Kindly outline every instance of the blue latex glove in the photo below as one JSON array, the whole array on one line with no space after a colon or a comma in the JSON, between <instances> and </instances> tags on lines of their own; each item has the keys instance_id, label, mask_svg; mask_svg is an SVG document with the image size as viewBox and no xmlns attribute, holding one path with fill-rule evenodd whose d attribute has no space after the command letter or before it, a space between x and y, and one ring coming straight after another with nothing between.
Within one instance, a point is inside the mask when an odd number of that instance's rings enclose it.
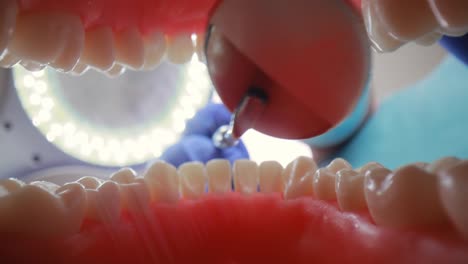
<instances>
[{"instance_id":1,"label":"blue latex glove","mask_svg":"<svg viewBox=\"0 0 468 264\"><path fill-rule=\"evenodd\" d=\"M192 119L187 122L186 129L180 141L166 150L162 155L160 159L172 164L177 167L185 162L194 161L198 161L204 163L212 159L220 158L227 159L232 163L236 160L241 159L248 159L249 155L245 145L241 142L235 146L230 148L221 150L215 147L212 142L211 137L219 127L229 123L231 114L224 105L218 104L209 104L198 112Z\"/></svg>"}]
</instances>

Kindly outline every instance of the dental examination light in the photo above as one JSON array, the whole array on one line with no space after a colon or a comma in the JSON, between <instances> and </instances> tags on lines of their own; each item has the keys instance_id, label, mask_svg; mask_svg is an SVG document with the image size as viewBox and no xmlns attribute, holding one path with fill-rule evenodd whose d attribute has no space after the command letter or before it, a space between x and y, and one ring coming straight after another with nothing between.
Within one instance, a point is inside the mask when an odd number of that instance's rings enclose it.
<instances>
[{"instance_id":1,"label":"dental examination light","mask_svg":"<svg viewBox=\"0 0 468 264\"><path fill-rule=\"evenodd\" d=\"M33 174L46 169L60 174L62 166L80 166L79 174L88 171L94 176L98 170L105 171L116 167L127 166L138 168L148 161L159 157L166 148L178 141L185 128L186 121L194 116L196 112L211 100L213 90L205 65L194 55L193 60L185 65L176 65L166 62L150 72L127 71L118 77L110 78L101 73L89 71L79 77L61 73L48 68L35 72L30 72L19 66L0 72L3 81L0 85L0 119L1 124L0 141L0 175L8 175L16 177ZM32 178L40 178L36 175Z\"/></svg>"}]
</instances>

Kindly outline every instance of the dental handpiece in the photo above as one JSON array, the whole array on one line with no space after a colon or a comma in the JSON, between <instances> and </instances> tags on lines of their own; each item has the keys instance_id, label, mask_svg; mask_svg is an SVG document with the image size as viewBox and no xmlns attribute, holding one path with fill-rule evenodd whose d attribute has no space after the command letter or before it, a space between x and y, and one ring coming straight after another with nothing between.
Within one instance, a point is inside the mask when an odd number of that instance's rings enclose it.
<instances>
[{"instance_id":1,"label":"dental handpiece","mask_svg":"<svg viewBox=\"0 0 468 264\"><path fill-rule=\"evenodd\" d=\"M238 106L233 113L229 124L219 127L212 137L213 144L218 148L223 149L235 146L239 141L240 137L248 130L254 127L256 122L266 108L268 101L268 96L261 88L255 87L251 87L243 98Z\"/></svg>"}]
</instances>

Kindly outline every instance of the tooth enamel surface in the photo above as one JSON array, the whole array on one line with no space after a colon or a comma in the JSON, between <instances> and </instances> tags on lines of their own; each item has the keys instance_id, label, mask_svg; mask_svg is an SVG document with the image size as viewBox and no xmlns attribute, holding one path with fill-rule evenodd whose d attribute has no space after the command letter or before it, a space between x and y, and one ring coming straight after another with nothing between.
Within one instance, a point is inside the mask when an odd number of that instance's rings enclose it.
<instances>
[{"instance_id":1,"label":"tooth enamel surface","mask_svg":"<svg viewBox=\"0 0 468 264\"><path fill-rule=\"evenodd\" d=\"M258 165L254 161L246 160L236 160L234 163L233 169L234 185L235 191L244 194L251 194L257 192L258 181L259 175L259 170Z\"/></svg>"},{"instance_id":2,"label":"tooth enamel surface","mask_svg":"<svg viewBox=\"0 0 468 264\"><path fill-rule=\"evenodd\" d=\"M203 164L198 162L190 162L181 165L178 169L178 173L180 178L180 191L183 198L190 199L197 199L202 196L205 190L206 180L206 173L205 168Z\"/></svg>"},{"instance_id":3,"label":"tooth enamel surface","mask_svg":"<svg viewBox=\"0 0 468 264\"><path fill-rule=\"evenodd\" d=\"M124 168L111 175L110 180L114 181L121 184L129 184L134 182L136 177L136 173L132 169L126 168Z\"/></svg>"},{"instance_id":4,"label":"tooth enamel surface","mask_svg":"<svg viewBox=\"0 0 468 264\"><path fill-rule=\"evenodd\" d=\"M468 240L468 210L466 210L468 202L468 197L467 193L468 187L468 161L463 161L447 170L444 171L439 174L439 190L443 206L453 224L463 237Z\"/></svg>"},{"instance_id":5,"label":"tooth enamel surface","mask_svg":"<svg viewBox=\"0 0 468 264\"><path fill-rule=\"evenodd\" d=\"M7 47L10 40L13 34L16 22L17 10L16 0L2 0L0 3L0 56Z\"/></svg>"},{"instance_id":6,"label":"tooth enamel surface","mask_svg":"<svg viewBox=\"0 0 468 264\"><path fill-rule=\"evenodd\" d=\"M177 202L179 199L179 177L176 168L172 165L162 161L157 161L152 164L146 172L144 178L147 184L148 188L150 192L152 201L160 202L173 203Z\"/></svg>"},{"instance_id":7,"label":"tooth enamel surface","mask_svg":"<svg viewBox=\"0 0 468 264\"><path fill-rule=\"evenodd\" d=\"M339 172L340 170L345 169L352 169L352 166L345 160L341 158L335 158L327 167L328 171L335 174Z\"/></svg>"},{"instance_id":8,"label":"tooth enamel surface","mask_svg":"<svg viewBox=\"0 0 468 264\"><path fill-rule=\"evenodd\" d=\"M137 213L145 213L149 208L151 196L148 189L147 185L143 179L138 179L134 182L129 184L120 184L120 193L122 201L122 207L129 210L130 212Z\"/></svg>"},{"instance_id":9,"label":"tooth enamel surface","mask_svg":"<svg viewBox=\"0 0 468 264\"><path fill-rule=\"evenodd\" d=\"M44 69L45 67L45 65L44 64L40 64L35 62L27 61L21 61L20 64L21 65L26 69L29 71L34 72L40 71Z\"/></svg>"},{"instance_id":10,"label":"tooth enamel surface","mask_svg":"<svg viewBox=\"0 0 468 264\"><path fill-rule=\"evenodd\" d=\"M4 194L7 194L15 191L18 190L25 185L25 183L19 180L13 178L9 178L7 179L0 179L0 189L2 189L7 192ZM2 196L1 194L0 197Z\"/></svg>"},{"instance_id":11,"label":"tooth enamel surface","mask_svg":"<svg viewBox=\"0 0 468 264\"><path fill-rule=\"evenodd\" d=\"M205 34L197 34L195 49L195 53L196 52L199 59L203 61L204 59L205 61L204 54L205 38L206 38Z\"/></svg>"},{"instance_id":12,"label":"tooth enamel surface","mask_svg":"<svg viewBox=\"0 0 468 264\"><path fill-rule=\"evenodd\" d=\"M317 170L313 178L313 188L315 196L319 199L324 200L336 200L335 186L336 174L331 171L327 168L322 168Z\"/></svg>"},{"instance_id":13,"label":"tooth enamel surface","mask_svg":"<svg viewBox=\"0 0 468 264\"><path fill-rule=\"evenodd\" d=\"M114 64L110 70L105 73L111 78L120 76L127 70L124 67L119 64Z\"/></svg>"},{"instance_id":14,"label":"tooth enamel surface","mask_svg":"<svg viewBox=\"0 0 468 264\"><path fill-rule=\"evenodd\" d=\"M118 184L111 181L107 181L102 184L97 190L87 190L87 218L99 221L103 223L110 224L115 223L120 217L122 205L121 207L121 203L120 190Z\"/></svg>"},{"instance_id":15,"label":"tooth enamel surface","mask_svg":"<svg viewBox=\"0 0 468 264\"><path fill-rule=\"evenodd\" d=\"M433 32L428 34L416 40L416 43L423 46L430 46L434 44L441 39L442 36L443 35L437 32Z\"/></svg>"},{"instance_id":16,"label":"tooth enamel surface","mask_svg":"<svg viewBox=\"0 0 468 264\"><path fill-rule=\"evenodd\" d=\"M0 198L0 213L2 216L0 219L0 231L26 234L34 236L47 237L70 235L78 231L82 222L86 207L86 198L84 189L78 184L68 184L58 189L55 195L45 190L41 187L32 185L26 185L22 188L11 194Z\"/></svg>"},{"instance_id":17,"label":"tooth enamel surface","mask_svg":"<svg viewBox=\"0 0 468 264\"><path fill-rule=\"evenodd\" d=\"M113 38L113 34L112 30L108 27L99 27L94 29L86 31L85 36L85 43L83 53L80 59L81 63L89 65L103 71L107 71L113 66L115 58L115 50Z\"/></svg>"},{"instance_id":18,"label":"tooth enamel surface","mask_svg":"<svg viewBox=\"0 0 468 264\"><path fill-rule=\"evenodd\" d=\"M160 64L164 57L166 53L167 46L167 42L166 38L162 32L156 32L144 38L144 51L145 57L144 69L149 70L156 68Z\"/></svg>"},{"instance_id":19,"label":"tooth enamel surface","mask_svg":"<svg viewBox=\"0 0 468 264\"><path fill-rule=\"evenodd\" d=\"M214 159L207 162L206 167L206 171L208 179L208 191L211 193L221 194L229 192L231 189L231 182L232 178L231 171L231 166L228 160L220 159Z\"/></svg>"},{"instance_id":20,"label":"tooth enamel surface","mask_svg":"<svg viewBox=\"0 0 468 264\"><path fill-rule=\"evenodd\" d=\"M435 161L428 166L427 169L428 171L433 173L438 174L445 170L449 169L454 166L461 162L460 159L459 159L455 157L444 157L440 159Z\"/></svg>"},{"instance_id":21,"label":"tooth enamel surface","mask_svg":"<svg viewBox=\"0 0 468 264\"><path fill-rule=\"evenodd\" d=\"M136 28L132 28L118 33L115 36L115 41L116 61L122 64L130 67L134 69L140 69L144 64L144 55L145 57L144 48L144 43L142 38L140 34Z\"/></svg>"},{"instance_id":22,"label":"tooth enamel surface","mask_svg":"<svg viewBox=\"0 0 468 264\"><path fill-rule=\"evenodd\" d=\"M79 62L78 62L76 66L72 69L71 73L72 75L76 75L78 76L82 75L87 71L89 70L89 67L86 65Z\"/></svg>"},{"instance_id":23,"label":"tooth enamel surface","mask_svg":"<svg viewBox=\"0 0 468 264\"><path fill-rule=\"evenodd\" d=\"M12 54L7 50L4 53L0 58L0 67L2 67L9 68L14 66L20 62L20 58Z\"/></svg>"},{"instance_id":24,"label":"tooth enamel surface","mask_svg":"<svg viewBox=\"0 0 468 264\"><path fill-rule=\"evenodd\" d=\"M63 49L56 59L51 62L51 66L63 72L69 72L76 66L83 51L84 47L85 36L85 32L81 22L80 18L76 16L70 16L68 23L68 29L65 34L66 34L65 44Z\"/></svg>"},{"instance_id":25,"label":"tooth enamel surface","mask_svg":"<svg viewBox=\"0 0 468 264\"><path fill-rule=\"evenodd\" d=\"M168 47L167 54L169 61L175 64L183 64L189 62L195 50L190 34L183 34L183 33L173 37L169 37L168 42Z\"/></svg>"},{"instance_id":26,"label":"tooth enamel surface","mask_svg":"<svg viewBox=\"0 0 468 264\"><path fill-rule=\"evenodd\" d=\"M365 175L361 172L357 172L351 169L345 169L340 171L337 175L335 188L338 204L342 211L355 212L366 210L367 206L364 193L364 179Z\"/></svg>"},{"instance_id":27,"label":"tooth enamel surface","mask_svg":"<svg viewBox=\"0 0 468 264\"><path fill-rule=\"evenodd\" d=\"M428 0L430 7L436 18L439 24L443 29L443 33L453 36L461 36L467 33L468 29L468 18L467 14L468 6L468 2L461 0Z\"/></svg>"},{"instance_id":28,"label":"tooth enamel surface","mask_svg":"<svg viewBox=\"0 0 468 264\"><path fill-rule=\"evenodd\" d=\"M445 214L442 207L437 188L437 179L435 175L415 165L410 165L401 168L393 173L389 173L384 169L377 169L367 172L365 179L365 195L370 213L375 222L380 225L399 228L420 228L438 226L447 222Z\"/></svg>"},{"instance_id":29,"label":"tooth enamel surface","mask_svg":"<svg viewBox=\"0 0 468 264\"><path fill-rule=\"evenodd\" d=\"M289 164L286 168L283 173L283 177L287 182L284 195L285 199L292 199L304 196L313 196L313 181L314 175L317 169L317 165L312 158L301 156L296 159Z\"/></svg>"},{"instance_id":30,"label":"tooth enamel surface","mask_svg":"<svg viewBox=\"0 0 468 264\"><path fill-rule=\"evenodd\" d=\"M76 182L81 184L86 189L90 189L94 190L98 188L101 183L101 182L98 178L87 176L86 176L77 180Z\"/></svg>"},{"instance_id":31,"label":"tooth enamel surface","mask_svg":"<svg viewBox=\"0 0 468 264\"><path fill-rule=\"evenodd\" d=\"M61 53L64 48L67 41L68 31L68 26L74 18L73 16L63 14L42 12L42 13L33 12L33 13L18 15L16 27L8 47L9 52L20 58L42 64L47 64L55 60Z\"/></svg>"},{"instance_id":32,"label":"tooth enamel surface","mask_svg":"<svg viewBox=\"0 0 468 264\"><path fill-rule=\"evenodd\" d=\"M369 162L357 170L360 174L365 175L366 175L367 171L379 168L383 168L385 167L376 162Z\"/></svg>"},{"instance_id":33,"label":"tooth enamel surface","mask_svg":"<svg viewBox=\"0 0 468 264\"><path fill-rule=\"evenodd\" d=\"M54 183L49 182L45 181L33 181L35 182L31 182L30 185L36 186L41 188L51 193L55 193L60 187L60 186Z\"/></svg>"},{"instance_id":34,"label":"tooth enamel surface","mask_svg":"<svg viewBox=\"0 0 468 264\"><path fill-rule=\"evenodd\" d=\"M283 167L279 162L275 161L265 161L260 164L259 169L259 181L260 191L264 193L283 193L285 186L284 180L282 175L283 171Z\"/></svg>"}]
</instances>

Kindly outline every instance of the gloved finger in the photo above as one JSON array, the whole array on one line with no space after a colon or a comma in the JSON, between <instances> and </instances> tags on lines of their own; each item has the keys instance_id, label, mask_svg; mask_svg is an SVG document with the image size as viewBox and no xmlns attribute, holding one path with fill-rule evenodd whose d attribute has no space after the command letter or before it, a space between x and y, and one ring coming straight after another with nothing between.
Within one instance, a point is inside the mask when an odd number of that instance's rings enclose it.
<instances>
[{"instance_id":1,"label":"gloved finger","mask_svg":"<svg viewBox=\"0 0 468 264\"><path fill-rule=\"evenodd\" d=\"M232 165L236 160L245 159L249 159L250 157L247 149L244 143L243 142L239 142L238 144L230 148L224 149L223 148L220 159L221 158L229 160Z\"/></svg>"},{"instance_id":2,"label":"gloved finger","mask_svg":"<svg viewBox=\"0 0 468 264\"><path fill-rule=\"evenodd\" d=\"M220 126L230 123L231 114L224 105L220 104L209 104L208 105L196 113L194 117L187 122L186 127L184 134L185 136L190 135L202 135L206 137L211 137Z\"/></svg>"},{"instance_id":3,"label":"gloved finger","mask_svg":"<svg viewBox=\"0 0 468 264\"><path fill-rule=\"evenodd\" d=\"M221 98L231 112L236 108L248 89L253 86L262 88L268 96L268 103L255 125L256 130L273 136L287 138L306 138L319 135L337 124L350 113L361 94L367 81L369 55L367 39L365 31L352 7L342 0L317 1L303 0L288 1L278 0L224 0L215 11L211 21L213 25L206 47L206 59L212 80Z\"/></svg>"},{"instance_id":4,"label":"gloved finger","mask_svg":"<svg viewBox=\"0 0 468 264\"><path fill-rule=\"evenodd\" d=\"M195 161L203 162L204 163L216 157L222 156L221 154L221 150L215 148L210 138L202 136L194 135L192 136L183 137L178 143L173 145L166 150L162 155L160 159L172 164L177 167L182 164L186 162Z\"/></svg>"}]
</instances>

